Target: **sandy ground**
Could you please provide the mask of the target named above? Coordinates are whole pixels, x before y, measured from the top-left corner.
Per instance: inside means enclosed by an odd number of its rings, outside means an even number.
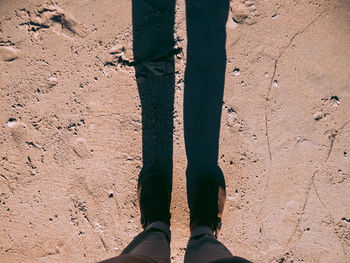
[[[48,2],[37,0],[0,0],[0,262],[94,262],[117,255],[141,229],[136,195],[137,177],[142,164],[141,145],[141,110],[132,61],[131,0],[87,0]],[[226,176],[228,196],[220,240],[235,254],[257,262],[349,262],[350,252],[350,0],[310,0],[278,1],[234,0],[232,4],[227,27],[227,69],[220,142],[220,164]],[[189,233],[185,185],[185,157],[182,120],[183,77],[186,60],[186,46],[184,1],[177,2],[176,44],[184,50],[176,58],[176,90],[174,144],[174,184],[172,204],[172,262],[182,262]]]

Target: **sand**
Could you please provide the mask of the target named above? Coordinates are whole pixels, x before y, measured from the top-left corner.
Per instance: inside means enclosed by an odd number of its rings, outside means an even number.
[[[136,193],[137,177],[142,164],[141,143],[141,108],[132,63],[132,37],[131,0],[89,0],[48,2],[40,0],[1,0],[0,6],[0,262],[94,262],[117,255],[141,229]],[[350,0],[277,1],[235,0],[231,4],[227,28],[227,69],[220,139],[220,165],[226,177],[228,194],[220,240],[235,254],[257,262],[349,262],[350,250]],[[185,184],[186,163],[184,146],[182,113],[184,68],[186,63],[186,32],[184,1],[177,2],[176,43],[184,51],[176,55],[176,75],[174,149],[174,184],[172,204],[172,262],[182,262],[189,234]]]

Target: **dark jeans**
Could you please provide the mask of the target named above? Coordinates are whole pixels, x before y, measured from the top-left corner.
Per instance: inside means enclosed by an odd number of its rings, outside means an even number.
[[[134,239],[125,249],[120,256],[100,262],[101,263],[170,263],[170,232],[168,227],[160,221],[157,221],[148,226],[144,231],[134,238]],[[214,237],[211,230],[207,227],[199,226],[192,232],[191,237],[188,243],[184,263],[249,263],[249,261],[239,257],[234,257],[227,248]]]

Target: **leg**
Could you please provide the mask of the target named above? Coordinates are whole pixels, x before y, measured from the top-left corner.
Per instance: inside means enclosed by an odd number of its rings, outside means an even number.
[[[184,262],[187,263],[193,263],[197,262],[206,263],[249,263],[249,261],[239,257],[234,257],[226,247],[214,237],[210,228],[203,226],[199,226],[192,232],[191,237],[187,246]]]
[[[195,202],[195,198],[199,178],[208,177],[215,182],[223,189],[225,189],[225,182],[223,174],[217,163],[218,159],[219,139],[220,124],[224,87],[226,60],[225,44],[226,42],[226,23],[228,15],[229,5],[229,0],[186,0],[187,24],[188,45],[187,56],[187,65],[185,75],[184,110],[184,130],[188,164],[186,172],[187,180],[187,189],[188,201],[191,212]]]
[[[100,262],[101,263],[166,263],[170,263],[170,232],[168,226],[161,222],[157,221],[149,225],[146,229],[133,239],[133,240],[123,251],[120,256],[113,258]]]

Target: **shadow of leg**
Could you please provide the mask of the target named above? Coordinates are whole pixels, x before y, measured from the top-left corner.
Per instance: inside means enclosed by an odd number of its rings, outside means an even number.
[[[139,177],[140,203],[142,216],[144,216],[142,224],[145,230],[135,237],[131,243],[124,250],[119,256],[102,262],[108,263],[121,263],[125,262],[146,263],[152,262],[163,263],[170,263],[170,233],[168,224],[172,179],[173,123],[174,87],[174,42],[173,35],[175,8],[175,0],[132,0],[133,38],[133,43],[136,77],[142,109],[142,138],[143,166]]]
[[[133,33],[134,39],[133,44],[135,64],[136,76],[142,109],[142,124],[143,164],[139,179],[152,172],[156,172],[166,177],[171,190],[172,174],[173,129],[174,80],[174,41],[173,37],[175,8],[175,0],[132,0]]]
[[[199,214],[201,218],[194,218],[200,223],[191,230],[191,236],[185,253],[185,263],[197,262],[208,263],[221,262],[234,263],[250,261],[237,257],[233,257],[229,250],[215,238],[211,224],[223,207],[220,208],[220,187],[225,193],[225,180],[218,163],[219,136],[225,77],[226,61],[226,53],[225,49],[226,39],[226,24],[229,7],[229,0],[186,0],[188,46],[187,55],[187,65],[185,75],[184,114],[185,141],[188,164],[186,172],[188,204],[192,215]]]
[[[225,49],[226,39],[226,23],[228,15],[229,5],[229,0],[186,0],[187,30],[188,39],[187,62],[185,77],[184,108],[184,130],[188,164],[186,172],[187,178],[187,191],[189,207],[192,208],[194,196],[196,192],[196,182],[199,176],[209,176],[218,183],[221,187],[225,188],[225,182],[223,174],[217,163],[218,161],[219,138],[221,114],[222,108],[226,63],[226,53]]]

